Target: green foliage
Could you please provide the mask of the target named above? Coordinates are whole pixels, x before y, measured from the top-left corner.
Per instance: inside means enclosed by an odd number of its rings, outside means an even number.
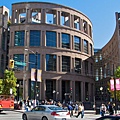
[[[4,80],[0,79],[0,94],[2,94],[3,87],[2,82]]]
[[[10,93],[10,89],[12,89],[12,93],[15,97],[16,93],[16,85],[17,79],[14,75],[14,71],[5,70],[4,75],[4,79],[2,81],[3,90],[2,88],[2,94],[7,95],[11,94]]]
[[[119,67],[115,70],[115,74],[114,72],[116,78],[120,78],[120,66],[118,66]]]
[[[11,23],[10,19],[7,24],[8,26],[9,27]]]
[[[115,71],[114,76],[115,74],[115,78],[113,79],[118,78],[120,78],[120,66],[118,66],[118,67]],[[110,83],[108,83],[108,87],[109,85],[108,89],[111,95],[111,98],[114,98],[114,91],[111,91],[110,88]],[[116,90],[116,97],[119,102],[120,100],[120,90]]]

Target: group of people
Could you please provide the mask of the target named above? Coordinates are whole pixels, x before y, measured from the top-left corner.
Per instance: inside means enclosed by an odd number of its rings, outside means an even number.
[[[75,112],[76,115],[77,113],[76,118],[78,118],[81,114],[81,118],[85,117],[84,116],[84,107],[83,103],[79,103],[78,105],[77,102],[74,106],[74,104],[68,104],[68,109],[70,113],[70,117],[74,116],[73,115],[74,110]]]
[[[107,106],[104,104],[102,104],[100,108],[100,112],[101,116],[104,116],[107,110],[109,113],[109,115],[113,115],[115,110],[115,104],[113,104],[109,102]]]

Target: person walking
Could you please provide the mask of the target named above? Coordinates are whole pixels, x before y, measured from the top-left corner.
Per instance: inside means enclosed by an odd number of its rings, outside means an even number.
[[[70,117],[73,117],[73,107],[70,103],[68,106],[69,114],[70,112]]]
[[[113,115],[114,113],[113,107],[111,103],[109,101],[108,106],[109,115]]]
[[[82,103],[78,105],[78,113],[76,117],[77,119],[81,113],[81,118],[83,118],[84,114],[84,107]]]
[[[106,112],[106,108],[105,104],[102,104],[100,108],[100,112],[101,116],[104,116]]]

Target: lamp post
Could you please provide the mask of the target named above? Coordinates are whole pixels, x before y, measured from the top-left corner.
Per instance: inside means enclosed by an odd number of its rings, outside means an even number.
[[[17,101],[19,101],[19,84],[17,84]]]
[[[35,52],[29,49],[25,49],[25,51],[29,51],[33,53],[35,56],[35,70],[36,68],[35,73],[35,83],[34,96],[34,103],[36,107],[36,103],[37,93],[36,95],[37,89],[37,71],[38,59],[38,52]]]
[[[101,95],[101,105],[102,103],[102,95],[103,87],[100,87]]]

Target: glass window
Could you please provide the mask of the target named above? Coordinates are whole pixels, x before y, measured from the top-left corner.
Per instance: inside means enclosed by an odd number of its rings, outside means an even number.
[[[30,33],[30,46],[40,46],[40,31],[38,30],[31,30]]]
[[[62,72],[70,72],[70,57],[64,56],[62,56]]]
[[[77,58],[75,58],[75,72],[77,73],[81,73],[81,59]]]
[[[78,51],[82,51],[80,50],[81,48],[81,42],[80,37],[74,36],[74,49]]]
[[[31,70],[31,68],[35,68],[36,59],[36,55],[34,54],[29,54],[29,70]],[[40,54],[37,54],[37,69],[40,69]]]
[[[88,41],[86,40],[84,40],[84,53],[87,53],[88,55]]]
[[[98,69],[96,69],[96,81],[100,80],[99,79],[98,74]]]
[[[24,62],[24,54],[14,54],[14,59],[13,57],[14,61],[14,68],[19,70],[23,70],[23,67],[25,66],[19,65],[15,62]]]
[[[14,44],[14,46],[24,46],[24,41],[25,31],[15,31]]]
[[[93,47],[92,49],[92,44],[90,44],[90,53],[92,57]]]
[[[70,35],[68,34],[62,33],[62,48],[66,48],[70,49]]]
[[[46,46],[51,47],[56,47],[56,32],[50,31],[46,31]]]
[[[56,55],[51,55],[47,54],[46,57],[46,71],[56,71]]]

